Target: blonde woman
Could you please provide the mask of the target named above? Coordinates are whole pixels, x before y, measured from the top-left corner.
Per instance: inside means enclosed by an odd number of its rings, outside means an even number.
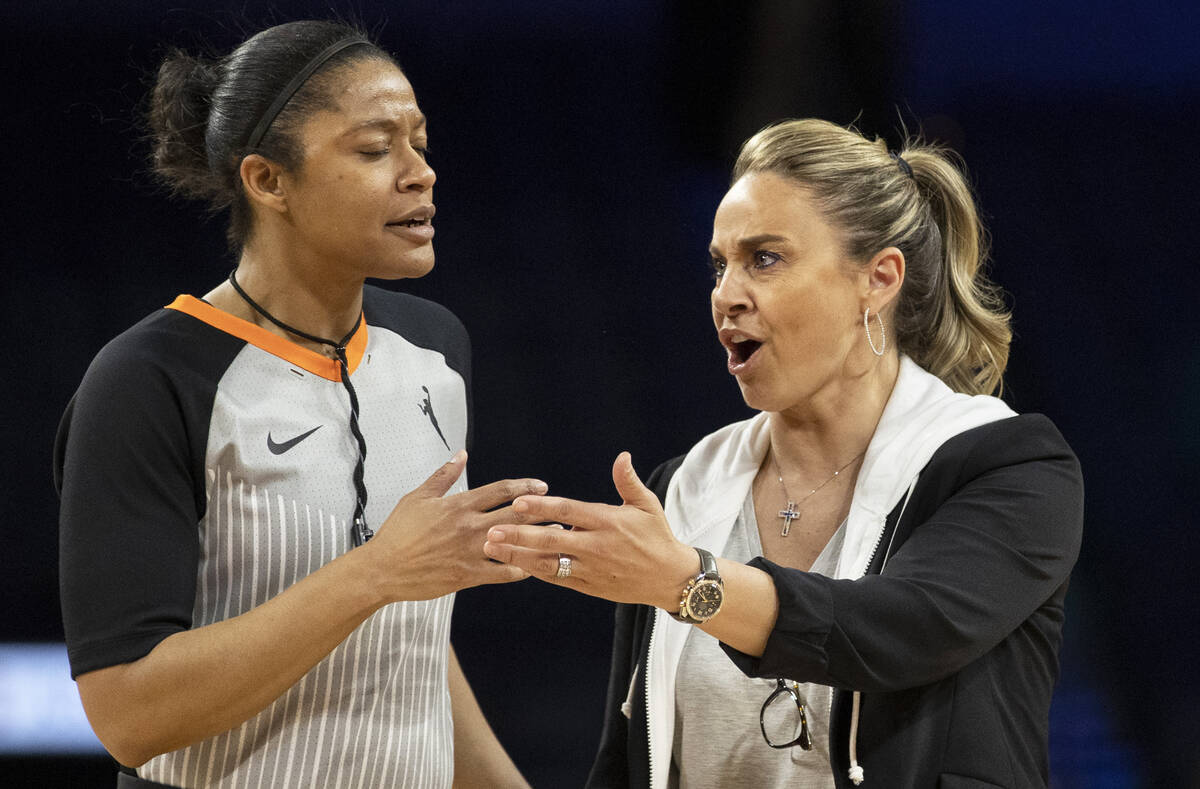
[[[1067,583],[1082,537],[1082,484],[1077,460],[1051,422],[1041,415],[1017,415],[995,396],[1008,357],[1009,319],[984,274],[984,236],[965,178],[942,151],[913,143],[897,153],[852,131],[816,119],[769,126],[745,143],[715,217],[710,253],[716,282],[711,297],[714,325],[744,399],[759,415],[716,431],[641,482],[624,452],[612,468],[622,507],[537,496],[514,501],[518,522],[491,528],[485,553],[557,584],[619,602],[603,742],[588,784],[593,787],[742,786],[1031,787],[1047,782],[1047,732]],[[566,531],[532,525],[550,520],[573,525]]]

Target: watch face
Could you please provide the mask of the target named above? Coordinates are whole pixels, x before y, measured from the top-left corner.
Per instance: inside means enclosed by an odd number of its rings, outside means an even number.
[[[700,620],[707,620],[717,613],[721,606],[723,599],[723,591],[721,586],[717,581],[706,579],[697,583],[688,596],[687,607],[693,618]]]

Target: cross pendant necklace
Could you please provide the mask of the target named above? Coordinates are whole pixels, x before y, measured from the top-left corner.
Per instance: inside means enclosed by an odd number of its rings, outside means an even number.
[[[791,526],[792,521],[798,519],[800,515],[799,511],[795,509],[795,503],[788,500],[786,508],[778,513],[778,517],[783,518],[783,526],[781,532],[781,536],[788,536]],[[783,482],[781,476],[779,481]]]
[[[797,501],[793,501],[785,485],[780,467],[773,451],[772,452],[772,460],[775,466],[779,483],[785,494],[786,508],[778,512],[778,517],[784,521],[781,531],[781,536],[788,537],[793,522],[800,519],[801,513],[798,508],[812,496],[839,476],[843,471],[865,454],[865,450],[844,465],[823,482]]]

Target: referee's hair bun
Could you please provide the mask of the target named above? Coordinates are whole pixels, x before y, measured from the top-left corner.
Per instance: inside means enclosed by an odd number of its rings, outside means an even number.
[[[304,153],[299,134],[304,121],[314,113],[335,107],[336,77],[342,67],[364,59],[378,59],[395,65],[394,59],[353,26],[331,21],[299,20],[262,30],[219,59],[199,58],[177,49],[171,51],[159,67],[149,99],[147,118],[152,137],[153,171],[174,193],[203,200],[213,212],[230,209],[228,236],[232,249],[239,249],[251,235],[253,215],[241,185],[240,166],[245,156],[256,153],[288,169],[300,167]],[[256,127],[271,112],[262,133]],[[300,74],[304,75],[298,87],[289,85]],[[283,106],[271,108],[282,95]],[[314,70],[305,70],[320,56]]]
[[[227,203],[228,198],[222,201],[223,179],[214,176],[209,167],[206,143],[206,134],[213,93],[221,78],[219,62],[206,60],[176,49],[170,52],[159,68],[150,99],[149,120],[153,137],[153,164],[156,174],[177,193],[220,203]]]

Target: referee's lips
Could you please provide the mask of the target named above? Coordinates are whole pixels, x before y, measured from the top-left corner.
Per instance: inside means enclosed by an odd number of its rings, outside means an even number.
[[[399,217],[388,222],[385,226],[388,231],[394,234],[418,243],[426,243],[432,240],[435,232],[431,221],[436,211],[433,204],[419,206]]]

